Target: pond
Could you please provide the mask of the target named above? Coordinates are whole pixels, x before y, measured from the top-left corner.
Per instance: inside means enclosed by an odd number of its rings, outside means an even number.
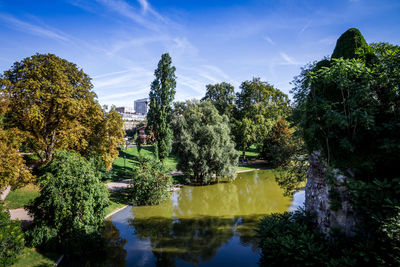
[[[205,186],[183,186],[180,190],[173,192],[169,201],[156,206],[128,207],[112,216],[111,223],[108,223],[105,235],[115,247],[106,260],[114,266],[188,266],[192,265],[205,266],[257,266],[260,257],[257,243],[256,234],[254,230],[259,219],[267,214],[292,210],[304,202],[304,192],[298,192],[292,197],[283,196],[283,191],[275,181],[274,173],[268,170],[240,173],[236,180],[230,183],[221,183]]]

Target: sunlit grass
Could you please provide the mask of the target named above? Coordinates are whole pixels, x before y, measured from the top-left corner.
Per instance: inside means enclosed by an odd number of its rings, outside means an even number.
[[[46,267],[47,266],[53,266],[54,264],[58,259],[61,255],[60,255],[56,253],[40,252],[35,248],[31,248],[25,247],[22,253],[17,257],[17,261],[16,262],[13,266],[19,267],[34,266]]]
[[[21,188],[11,191],[5,200],[5,207],[8,209],[15,209],[23,207],[27,205],[32,200],[39,196],[39,188],[33,184],[29,184]]]

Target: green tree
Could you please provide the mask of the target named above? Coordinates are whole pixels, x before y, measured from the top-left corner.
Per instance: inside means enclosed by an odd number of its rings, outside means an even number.
[[[175,68],[172,64],[172,60],[169,54],[166,53],[162,55],[154,74],[156,78],[152,83],[149,98],[150,98],[149,111],[147,115],[148,125],[154,135],[155,140],[154,149],[156,157],[163,161],[168,156],[171,151],[172,145],[172,131],[170,127],[171,115],[172,110],[171,105],[175,95],[176,80],[175,72]]]
[[[200,102],[194,101],[192,102],[188,101],[184,104],[178,104],[179,108],[175,111],[173,124],[174,130],[175,142],[174,146],[178,156],[178,168],[183,171],[190,174],[194,174],[194,182],[203,184],[208,183],[213,179],[226,178],[235,179],[238,156],[234,147],[234,143],[231,139],[230,134],[229,119],[225,116],[219,115],[218,111],[210,101]]]
[[[381,265],[399,265],[398,253],[400,246],[400,239],[397,233],[398,223],[393,223],[399,217],[400,195],[400,179],[397,168],[398,156],[400,152],[400,96],[399,92],[400,78],[400,46],[382,43],[362,48],[357,44],[341,47],[345,42],[338,42],[331,60],[322,64],[311,64],[295,81],[294,97],[295,101],[295,118],[303,133],[305,142],[309,152],[320,150],[328,167],[338,169],[349,178],[344,186],[348,188],[359,220],[357,225],[364,240],[370,244],[370,250],[376,254],[370,257]],[[357,36],[354,40],[363,40],[363,36]],[[346,55],[355,55],[354,58],[346,58]],[[372,57],[369,51],[373,51]],[[347,46],[350,51],[346,51]]]
[[[271,129],[264,140],[260,154],[263,158],[267,160],[269,165],[273,168],[284,167],[288,165],[292,159],[292,156],[295,152],[297,144],[294,141],[293,134],[293,130],[289,128],[288,122],[280,118],[279,118],[275,125]]]
[[[99,152],[108,168],[112,167],[110,161],[116,157],[115,149],[116,143],[120,142],[123,137],[123,130],[109,131],[112,119],[106,117],[96,99],[96,95],[92,90],[93,86],[90,81],[90,77],[81,70],[74,64],[51,54],[36,54],[19,62],[15,62],[11,69],[4,72],[0,80],[0,95],[9,104],[4,116],[4,121],[7,128],[16,128],[26,137],[22,147],[24,152],[33,152],[39,160],[34,162],[34,166],[40,166],[50,161],[56,149],[74,150],[84,154],[93,149]],[[103,142],[90,142],[99,134],[109,139]],[[108,116],[115,118],[115,114]]]
[[[206,85],[206,95],[200,101],[205,101],[210,100],[215,106],[219,112],[220,115],[226,115],[230,118],[232,117],[235,99],[234,87],[228,83],[223,82],[219,84],[212,85],[210,84]]]
[[[3,203],[0,203],[0,266],[11,266],[15,262],[16,258],[22,251],[24,247],[24,238],[23,233],[21,229],[21,223],[18,221],[11,221],[8,211],[4,211]]]
[[[85,158],[81,157],[75,152],[60,151],[56,156],[44,169],[44,175],[40,177],[40,195],[29,205],[29,213],[34,216],[34,220],[30,229],[27,234],[27,238],[32,246],[44,245],[54,249],[61,249],[65,252],[73,254],[85,253],[89,253],[101,239],[100,232],[103,222],[105,214],[105,208],[109,205],[108,192],[104,184],[100,182],[94,167]]]
[[[290,114],[289,100],[287,95],[266,82],[261,81],[260,78],[253,78],[252,80],[243,82],[240,87],[242,91],[236,94],[236,104],[237,108],[236,115],[236,123],[234,131],[235,139],[238,148],[242,149],[243,157],[245,157],[245,152],[248,147],[255,143],[261,146],[263,140],[280,116],[284,118]]]
[[[170,195],[171,184],[172,185],[170,176],[166,174],[165,170],[160,162],[152,160],[142,160],[139,167],[135,171],[129,190],[132,202],[136,205],[156,205],[161,203],[168,199]]]

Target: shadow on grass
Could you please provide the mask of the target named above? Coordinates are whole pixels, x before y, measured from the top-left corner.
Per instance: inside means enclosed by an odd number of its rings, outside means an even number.
[[[112,181],[116,181],[124,179],[128,179],[132,178],[133,172],[133,168],[130,166],[125,166],[127,167],[122,166],[114,165],[112,169],[112,174],[111,179]]]
[[[114,202],[126,205],[129,205],[130,203],[130,189],[128,188],[120,190],[110,193],[110,195],[109,199]]]

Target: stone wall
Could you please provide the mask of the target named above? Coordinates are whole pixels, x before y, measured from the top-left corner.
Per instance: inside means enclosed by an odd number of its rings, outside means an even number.
[[[317,224],[322,232],[328,235],[331,228],[339,228],[347,235],[353,235],[353,229],[356,223],[356,219],[352,205],[350,201],[350,197],[345,186],[340,186],[348,178],[337,173],[335,176],[337,186],[330,186],[327,181],[325,174],[326,167],[322,160],[319,152],[316,152],[309,156],[309,163],[310,165],[307,174],[307,182],[305,190],[305,210],[313,212],[316,216]],[[335,199],[341,202],[338,209],[332,210],[331,207],[330,191],[335,190]]]

